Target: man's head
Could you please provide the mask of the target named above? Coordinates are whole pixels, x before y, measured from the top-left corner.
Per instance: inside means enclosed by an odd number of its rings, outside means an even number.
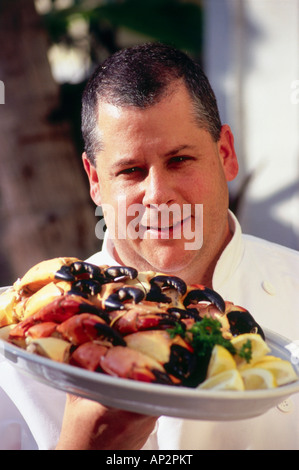
[[[221,126],[215,98],[207,79],[198,67],[183,54],[166,46],[152,44],[117,53],[96,71],[88,85],[83,99],[83,131],[86,142],[86,150],[83,155],[84,166],[89,178],[91,197],[97,205],[102,207],[106,224],[110,235],[114,240],[116,261],[141,269],[177,274],[190,283],[207,281],[221,252],[230,238],[228,219],[228,193],[227,182],[236,176],[238,169],[231,130],[227,125]],[[197,243],[201,231],[203,236],[203,245]],[[201,216],[197,206],[203,207],[203,227]]]
[[[85,150],[90,162],[94,164],[96,155],[101,148],[101,140],[97,120],[99,102],[105,102],[122,107],[131,106],[143,109],[150,107],[157,103],[173,89],[172,85],[180,80],[185,84],[194,105],[194,116],[199,126],[209,131],[215,142],[219,140],[221,124],[214,92],[200,66],[182,52],[167,45],[156,43],[150,43],[119,51],[110,57],[101,65],[97,68],[89,81],[83,96],[82,109],[82,131],[85,144]]]

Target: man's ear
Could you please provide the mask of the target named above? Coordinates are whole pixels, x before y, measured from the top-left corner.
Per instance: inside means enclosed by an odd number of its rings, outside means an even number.
[[[223,167],[226,178],[227,181],[231,181],[237,176],[239,168],[236,154],[234,146],[234,137],[232,132],[229,126],[225,124],[222,127],[219,141],[217,142],[219,154]]]
[[[84,168],[87,174],[89,180],[90,190],[90,194],[92,199],[95,203],[96,205],[100,206],[101,204],[100,186],[97,172],[96,167],[92,164],[87,156],[88,155],[84,152],[82,155],[82,159]]]

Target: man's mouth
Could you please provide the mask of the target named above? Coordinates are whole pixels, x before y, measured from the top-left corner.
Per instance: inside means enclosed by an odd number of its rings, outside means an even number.
[[[186,218],[175,222],[169,225],[144,225],[140,224],[145,233],[152,234],[156,238],[168,239],[179,238],[183,238],[183,232],[182,230],[185,223],[190,220],[190,216]]]

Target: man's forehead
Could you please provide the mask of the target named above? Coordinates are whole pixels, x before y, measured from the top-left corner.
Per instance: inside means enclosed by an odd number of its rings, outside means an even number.
[[[179,96],[183,99],[186,103],[192,101],[190,94],[188,91],[186,86],[182,79],[172,81],[168,86],[164,88],[162,92],[155,97],[150,104],[145,102],[144,105],[139,105],[135,104],[134,100],[127,99],[126,97],[120,96],[119,97],[115,96],[111,99],[106,96],[98,97],[97,112],[102,112],[100,111],[115,113],[115,116],[117,116],[117,112],[124,111],[142,112],[151,109],[155,107],[161,103],[171,103],[174,97]]]

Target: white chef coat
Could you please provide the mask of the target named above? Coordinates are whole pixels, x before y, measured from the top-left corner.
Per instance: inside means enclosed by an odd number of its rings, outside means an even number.
[[[213,286],[225,299],[247,308],[261,325],[294,340],[299,340],[299,253],[287,248],[250,236],[241,234],[241,229],[235,217],[230,213],[231,228],[234,232],[233,238],[223,252],[216,266],[213,278]],[[169,417],[160,417],[156,428],[143,449],[156,450],[218,450],[223,449],[244,450],[299,449],[299,394],[296,394],[279,406],[258,417],[244,420],[217,422],[186,420]],[[0,449],[54,449],[59,436],[65,401],[65,394],[37,382],[15,370],[13,366],[0,356]],[[113,255],[113,242],[106,236],[101,251],[87,260],[99,265],[105,264],[116,265]]]

